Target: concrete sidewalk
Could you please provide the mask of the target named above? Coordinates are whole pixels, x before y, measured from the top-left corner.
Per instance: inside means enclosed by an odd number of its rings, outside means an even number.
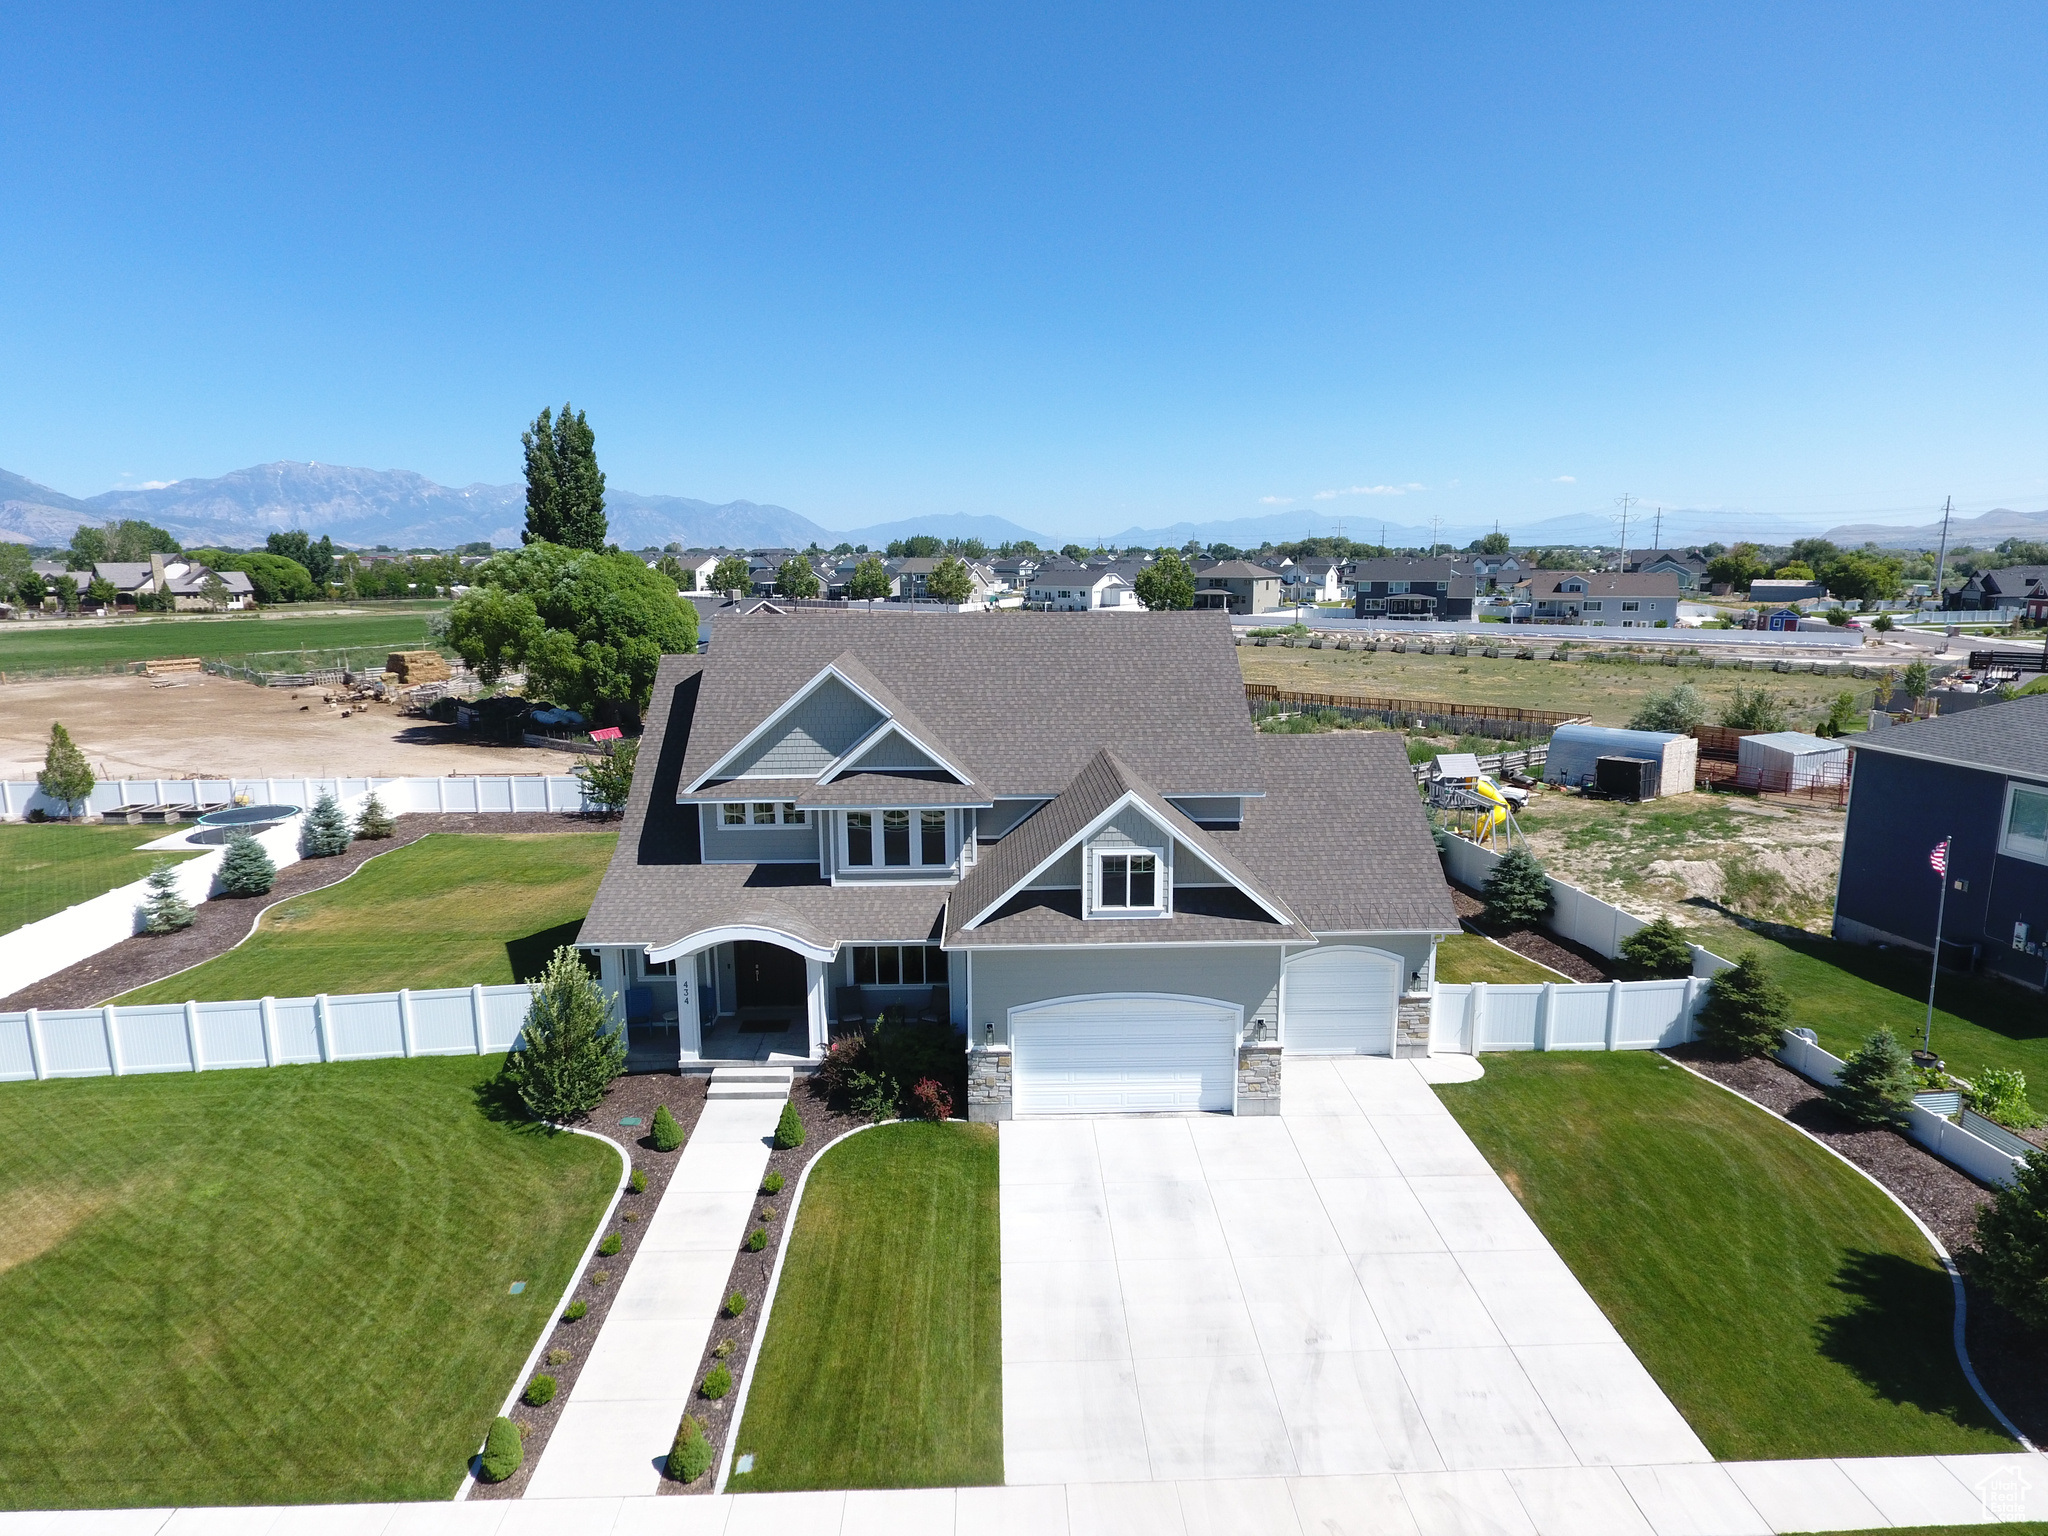
[[[568,1401],[529,1480],[527,1499],[641,1496],[654,1494],[678,1424],[691,1398],[694,1373],[710,1337],[770,1154],[769,1142],[784,1104],[780,1099],[710,1101],[701,1114]]]

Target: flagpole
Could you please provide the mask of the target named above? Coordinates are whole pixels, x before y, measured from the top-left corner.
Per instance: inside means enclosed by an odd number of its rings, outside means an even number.
[[[1934,955],[1931,969],[1923,1047],[1923,1052],[1931,1057],[1931,1038],[1932,1020],[1939,965],[1939,948],[1945,912],[1945,898],[1949,883],[1946,853],[1952,842],[1952,838],[1943,840],[1942,850],[1944,854],[1937,914],[1937,924],[1934,942]]]

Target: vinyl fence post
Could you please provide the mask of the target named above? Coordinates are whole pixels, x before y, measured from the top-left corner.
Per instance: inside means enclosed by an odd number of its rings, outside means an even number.
[[[316,994],[314,999],[316,1033],[320,1051],[320,1059],[324,1064],[334,1060],[327,998],[327,994]]]
[[[1701,987],[1700,977],[1687,977],[1683,1005],[1683,1026],[1682,1041],[1687,1044],[1694,1040],[1696,1033],[1696,1016]]]
[[[402,1053],[404,1057],[411,1058],[415,1052],[413,1014],[410,989],[400,988],[397,997],[401,1031]]]
[[[1487,995],[1487,983],[1482,981],[1471,983],[1468,1000],[1468,1048],[1475,1056],[1481,1052],[1484,1035]]]
[[[29,1008],[26,1012],[27,1035],[33,1073],[36,1080],[45,1080],[49,1074],[41,1029],[40,1012],[35,1008]]]
[[[1622,995],[1622,983],[1618,980],[1610,981],[1606,1003],[1605,1032],[1605,1047],[1609,1052],[1619,1049],[1619,1030]]]
[[[111,1075],[118,1077],[124,1074],[124,1066],[120,1049],[115,1005],[109,1003],[102,1007],[102,1022]]]
[[[1556,983],[1544,983],[1539,1002],[1535,1032],[1535,1050],[1549,1051],[1555,1003]]]
[[[267,995],[260,1000],[259,1007],[262,1026],[265,1067],[276,1066],[278,1057],[276,1035],[275,1005],[273,997]]]
[[[480,984],[474,984],[470,990],[473,1026],[476,1054],[480,1056],[486,1054],[486,1039],[483,989]]]
[[[195,1000],[187,1000],[184,1006],[184,1020],[192,1069],[196,1073],[204,1070],[198,1015],[198,1006]]]

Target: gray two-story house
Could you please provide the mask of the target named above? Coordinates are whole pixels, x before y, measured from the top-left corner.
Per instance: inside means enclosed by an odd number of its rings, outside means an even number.
[[[1462,563],[1446,559],[1388,557],[1358,560],[1353,570],[1354,616],[1363,618],[1442,620],[1471,620],[1477,580]]]
[[[1248,1062],[1300,1053],[1426,1053],[1436,939],[1458,927],[1399,736],[1391,734],[1259,735],[1250,724],[1227,619],[1208,614],[944,616],[812,611],[725,619],[708,653],[663,659],[617,852],[580,934],[623,1007],[634,1049],[669,1040],[686,1071],[721,1062],[817,1059],[833,1036],[890,1007],[951,1022],[971,1056],[977,1116],[1260,1109],[1243,1091]]]

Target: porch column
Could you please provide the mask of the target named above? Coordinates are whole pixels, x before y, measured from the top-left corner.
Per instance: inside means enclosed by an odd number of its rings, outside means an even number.
[[[615,1027],[623,1027],[626,1020],[624,998],[627,982],[623,951],[615,946],[604,946],[599,949],[600,971],[600,987],[606,998],[608,1015]]]
[[[814,1058],[821,1057],[830,1044],[830,1029],[827,1003],[828,999],[829,963],[805,957],[810,1051]]]

